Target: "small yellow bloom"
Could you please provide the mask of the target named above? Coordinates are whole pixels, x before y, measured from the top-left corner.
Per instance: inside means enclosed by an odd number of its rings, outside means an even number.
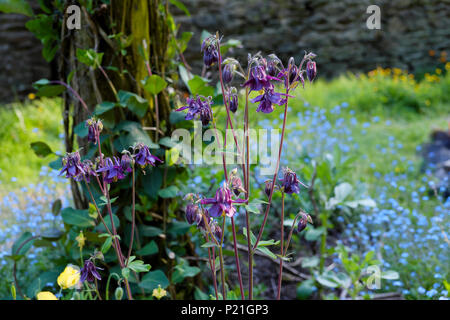
[[[450,62],[447,62],[445,66],[445,68],[448,72],[450,69]]]
[[[55,295],[51,292],[47,291],[42,291],[44,292],[39,292],[37,295],[37,300],[58,300]]]
[[[76,238],[75,240],[77,241],[79,247],[82,248],[83,248],[85,244],[86,238],[83,233],[83,231],[80,231],[80,233]]]
[[[28,95],[28,99],[30,100],[34,100],[36,97],[37,96],[33,93],[29,93]]]
[[[161,288],[161,285],[158,285],[158,288],[154,289],[152,295],[154,297],[158,299],[159,300],[167,295],[167,291],[166,290]]]
[[[439,68],[438,67],[435,71],[436,74],[440,75],[442,72],[443,71]]]
[[[59,276],[57,280],[58,285],[63,289],[69,289],[74,287],[78,284],[80,277],[80,271],[78,267],[72,265],[68,265],[65,269]]]

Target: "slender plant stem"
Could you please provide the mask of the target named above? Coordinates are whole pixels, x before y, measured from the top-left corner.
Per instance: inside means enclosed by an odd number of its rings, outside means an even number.
[[[241,297],[242,300],[245,300],[245,296],[243,287],[243,283],[241,274],[239,258],[237,246],[237,241],[235,224],[234,217],[231,217],[232,230],[233,236],[233,243],[235,258],[237,270],[238,277],[240,289]]]
[[[127,258],[127,264],[128,266],[128,262],[131,255],[134,240],[135,226],[136,225],[135,218],[135,166],[133,163],[132,168],[132,225],[131,236],[128,253]]]
[[[281,202],[282,200],[281,211],[281,226],[280,233],[281,231],[280,242],[281,250],[280,254],[279,275],[278,283],[277,300],[280,300],[281,294],[282,273],[283,271],[283,263],[284,249],[283,251],[284,243],[284,204],[285,194],[283,190],[282,193],[282,197]]]
[[[222,288],[223,300],[226,300],[226,291],[225,284],[226,286],[225,279],[224,268],[223,249],[223,244],[225,229],[226,220],[226,216],[224,214],[223,219],[222,232],[222,236],[219,247],[220,268],[221,274]]]
[[[218,300],[218,293],[217,282],[216,277],[215,264],[214,260],[211,259],[211,248],[208,248],[208,256],[209,264],[211,269],[213,281],[214,288],[215,292],[216,300]],[[206,236],[206,241],[209,242],[209,237],[207,233]],[[213,259],[215,259],[214,254],[214,248],[212,248],[213,254]]]
[[[78,99],[88,114],[92,113],[90,112],[88,107],[84,100],[81,97],[70,85],[62,81],[56,80],[50,81],[51,84],[57,84],[61,85],[65,87],[70,91],[71,91],[74,96]]]

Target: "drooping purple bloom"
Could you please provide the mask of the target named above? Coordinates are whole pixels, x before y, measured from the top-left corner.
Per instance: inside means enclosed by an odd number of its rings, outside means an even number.
[[[201,50],[204,54],[203,59],[204,64],[209,67],[210,66],[219,61],[219,55],[215,41],[212,36],[203,41],[201,48]]]
[[[104,172],[106,173],[104,178],[105,182],[109,184],[125,178],[125,175],[121,165],[118,157],[114,157],[112,158],[107,158],[104,160],[104,164],[102,165],[100,169],[97,170],[97,172]]]
[[[86,125],[88,128],[88,138],[87,136],[88,141],[94,143],[92,144],[97,144],[99,135],[103,128],[103,125],[101,121],[94,118],[93,118],[86,120]]]
[[[307,226],[307,224],[308,222],[312,224],[313,222],[311,216],[303,212],[301,213],[301,217],[298,223],[297,231],[300,232],[304,230]]]
[[[64,173],[66,173],[66,178],[70,178],[79,179],[80,175],[82,177],[85,172],[83,168],[83,166],[80,160],[80,155],[78,151],[75,152],[66,154],[66,157],[63,157],[62,162],[63,167],[59,174],[60,175]]]
[[[136,163],[140,165],[143,168],[148,165],[155,166],[156,162],[156,161],[163,162],[157,157],[152,155],[149,150],[148,146],[145,145],[141,143],[140,143],[135,147],[135,151],[139,151],[134,155]]]
[[[206,98],[203,96],[198,96],[194,99],[188,98],[187,101],[187,105],[180,108],[176,109],[176,111],[181,111],[187,109],[189,110],[185,117],[186,120],[191,120],[195,118],[200,118],[203,125],[207,126],[212,119],[211,100],[213,99],[210,97]]]
[[[270,113],[274,111],[274,104],[277,105],[282,105],[286,103],[286,99],[282,98],[282,96],[286,96],[286,94],[279,93],[275,93],[273,89],[266,89],[263,94],[258,96],[250,101],[253,103],[257,102],[261,102],[260,103],[256,111],[266,113]]]
[[[272,180],[269,180],[265,181],[265,187],[264,191],[267,196],[267,197],[271,197],[270,196],[272,189]]]
[[[233,176],[231,179],[231,188],[233,192],[238,197],[241,192],[245,192],[245,189],[243,188],[242,181],[238,176]]]
[[[284,168],[283,173],[282,185],[281,185],[284,190],[285,194],[299,193],[300,191],[299,184],[301,184],[306,187],[297,177],[296,173],[290,169],[288,168]]]
[[[278,61],[276,60],[272,60],[268,62],[267,67],[267,74],[270,76],[274,77],[276,76],[278,72],[277,71],[277,67]]]
[[[123,154],[121,158],[121,165],[123,172],[128,172],[128,173],[132,172],[132,165],[133,159],[127,154]]]
[[[186,208],[186,219],[189,224],[193,224],[195,222],[199,222],[198,216],[199,212],[199,208],[198,205],[194,204],[190,203],[192,204],[188,204]]]
[[[80,282],[82,283],[87,280],[89,282],[94,282],[94,279],[101,280],[101,277],[97,270],[103,270],[100,268],[95,266],[95,264],[90,260],[86,260],[84,266],[80,271]]]
[[[315,78],[317,74],[316,62],[310,60],[310,61],[307,62],[306,69],[307,76],[309,81],[312,82]]]
[[[231,63],[227,63],[224,67],[222,73],[222,78],[224,82],[228,84],[229,83],[233,80],[234,72],[234,67]]]
[[[229,106],[230,110],[234,113],[237,111],[239,102],[238,101],[238,95],[235,93],[230,93],[229,98]]]
[[[230,217],[233,217],[236,212],[236,210],[232,203],[242,203],[246,201],[242,199],[233,200],[232,197],[231,191],[227,186],[222,186],[217,190],[214,198],[201,199],[201,203],[207,205],[212,205],[208,210],[211,217],[217,217],[221,216],[225,214]]]
[[[274,77],[266,74],[265,68],[262,64],[257,66],[253,66],[250,71],[249,79],[243,84],[244,88],[246,86],[250,87],[250,91],[259,91],[263,89],[272,89],[273,87],[272,82],[271,84],[270,80],[275,80],[280,81],[280,79]]]
[[[210,225],[211,231],[218,242],[220,242],[222,238],[223,232],[222,234],[222,229],[220,227],[217,223],[218,222],[213,221]]]
[[[90,177],[93,176],[97,176],[97,174],[95,170],[95,166],[92,162],[91,160],[87,159],[82,162],[83,171],[85,172],[84,175],[80,175],[76,177],[75,178],[76,181],[80,181],[84,179],[82,178],[85,177],[87,183],[90,183]]]

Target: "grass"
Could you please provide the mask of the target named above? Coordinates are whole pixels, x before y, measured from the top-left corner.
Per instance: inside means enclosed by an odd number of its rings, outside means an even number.
[[[38,174],[42,166],[47,166],[50,161],[56,157],[49,156],[43,159],[36,156],[30,147],[30,143],[37,141],[42,141],[47,143],[51,147],[54,152],[58,150],[64,150],[62,141],[59,135],[63,133],[63,127],[61,123],[61,99],[37,99],[23,103],[14,103],[0,107],[0,145],[2,155],[0,158],[0,195],[11,190],[16,190],[22,187],[27,186],[31,183],[35,183],[43,179]]]

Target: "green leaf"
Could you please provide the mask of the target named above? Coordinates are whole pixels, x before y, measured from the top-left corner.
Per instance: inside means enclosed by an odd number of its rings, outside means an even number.
[[[204,248],[217,247],[217,244],[214,242],[207,242],[202,245],[200,246]]]
[[[316,288],[314,285],[314,280],[310,279],[309,279],[300,283],[300,284],[297,288],[297,292],[296,290],[297,295],[297,299],[304,300],[309,298],[316,289]]]
[[[13,13],[22,14],[30,17],[33,16],[33,11],[28,1],[24,0],[0,0],[0,12],[9,13]]]
[[[91,49],[83,49],[77,48],[76,53],[77,59],[82,63],[86,65],[94,68],[94,69],[101,65],[104,53],[97,53],[95,50]]]
[[[149,104],[147,100],[141,97],[134,93],[126,91],[121,90],[118,92],[118,96],[121,106],[126,107],[131,111],[141,118],[144,117],[149,107]]]
[[[146,290],[151,291],[156,288],[161,284],[161,288],[165,289],[169,285],[169,281],[165,274],[160,270],[156,270],[148,273],[144,276],[139,284],[140,287]]]
[[[30,144],[30,146],[36,155],[41,158],[44,158],[50,154],[54,153],[53,152],[49,146],[45,143],[40,141],[36,142],[34,142]]]
[[[303,269],[304,268],[313,268],[317,266],[318,266],[319,262],[319,258],[317,256],[313,256],[311,257],[307,257],[303,258],[301,264]]]
[[[253,246],[256,242],[256,238],[252,232],[250,230],[250,237],[251,243]],[[243,229],[243,233],[246,238],[247,238],[247,229],[245,226]]]
[[[149,256],[158,253],[159,250],[157,245],[155,241],[153,240],[135,253],[140,256]]]
[[[191,225],[184,221],[173,220],[170,224],[168,224],[167,232],[172,235],[177,236],[179,235],[183,235],[187,233]]]
[[[127,267],[126,267],[121,270],[122,276],[126,279],[128,279],[130,274],[130,269]]]
[[[259,247],[259,246],[255,249],[258,250],[269,257],[275,260],[278,259],[276,255],[270,251],[267,247]]]
[[[113,220],[115,228],[119,228],[120,226],[120,220],[115,213],[114,215],[113,213]],[[103,223],[99,223],[95,230],[99,232],[106,232],[105,225],[104,227]],[[110,230],[112,230],[111,219],[108,217],[104,217],[105,223]]]
[[[122,150],[127,149],[137,143],[142,143],[146,145],[152,149],[158,149],[159,145],[152,142],[152,141],[148,134],[143,129],[141,124],[137,122],[131,121],[122,121],[114,128],[114,132],[118,132],[117,133],[125,131],[126,133],[120,135],[119,139],[115,139],[114,145],[117,150]]]
[[[317,241],[324,232],[324,227],[314,228],[310,226],[309,226],[305,234],[305,239],[309,241]]]
[[[150,271],[150,267],[151,268],[149,264],[144,264],[144,262],[140,260],[134,260],[135,257],[133,256],[130,257],[130,262],[129,262],[127,267],[137,273]]]
[[[192,95],[202,95],[206,97],[215,95],[214,94],[214,88],[210,86],[207,86],[207,81],[199,76],[198,75],[194,75],[194,77],[188,81],[188,87]]]
[[[80,137],[81,138],[83,138],[87,136],[88,134],[88,127],[87,127],[85,122],[83,121],[79,123],[74,127],[74,133]]]
[[[62,218],[64,222],[64,223],[84,228],[85,227],[91,227],[95,226],[95,221],[91,219],[91,218],[88,213],[88,210],[77,210],[70,207],[66,207],[68,208],[63,209],[61,213]]]
[[[161,77],[157,75],[154,74],[149,77],[148,77],[143,81],[143,86],[145,90],[151,94],[156,95],[158,94],[167,87],[167,82]]]
[[[316,280],[322,285],[331,288],[337,288],[339,285],[339,283],[337,283],[334,277],[330,275],[326,274],[322,274],[324,275],[317,275]]]
[[[142,226],[140,227],[140,231],[139,233],[147,237],[155,237],[160,235],[163,234],[163,233],[162,229],[152,226]]]
[[[181,10],[188,16],[190,16],[190,13],[186,7],[181,1],[177,0],[169,0],[171,4],[172,4],[177,7],[177,8]]]
[[[64,233],[61,230],[54,228],[50,228],[41,232],[40,234],[43,239],[51,241],[55,241],[60,240]]]
[[[338,201],[342,201],[346,199],[351,193],[353,190],[353,186],[346,182],[344,182],[335,187],[334,191],[335,193],[335,197]]]
[[[158,191],[158,195],[162,198],[172,198],[176,197],[177,193],[180,190],[175,186],[169,186],[169,187],[162,189]]]
[[[263,240],[259,241],[258,246],[258,247],[262,246],[260,247],[267,246],[277,245],[281,242],[279,241],[280,240],[276,241],[272,239],[270,240]]]
[[[61,210],[62,206],[62,201],[59,199],[58,199],[54,201],[52,205],[52,213],[54,216],[58,216]]]
[[[32,247],[34,240],[30,239],[34,236],[29,232],[25,232],[15,241],[12,247],[11,252],[13,256],[21,256],[26,254],[28,250]]]
[[[111,237],[107,237],[104,242],[101,248],[101,251],[104,255],[105,254],[108,252],[112,245],[112,239]]]
[[[172,283],[176,284],[182,281],[186,278],[196,276],[200,271],[201,270],[197,267],[191,267],[185,259],[180,259],[180,264],[178,264],[175,268],[175,270],[172,276]]]
[[[37,275],[31,282],[27,287],[27,291],[26,293],[28,297],[35,297],[37,293],[41,292],[49,283],[55,284],[57,278],[59,274],[58,272],[52,271],[47,271],[49,272],[44,272]]]
[[[101,115],[113,109],[116,105],[116,103],[105,101],[96,106],[94,113],[96,115]]]
[[[54,97],[59,95],[67,89],[64,86],[60,85],[47,85],[39,88],[36,94],[37,96],[42,97]]]

